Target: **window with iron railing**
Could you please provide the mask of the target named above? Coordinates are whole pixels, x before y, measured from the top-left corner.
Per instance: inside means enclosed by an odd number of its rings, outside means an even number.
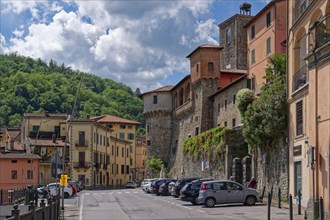
[[[315,41],[316,40],[315,44],[316,48],[318,48],[324,45],[329,42],[330,42],[330,14],[326,14],[317,24],[316,25],[315,33],[316,37]]]
[[[292,92],[294,92],[308,83],[308,81],[307,66],[305,65],[295,73],[293,77],[293,85]]]

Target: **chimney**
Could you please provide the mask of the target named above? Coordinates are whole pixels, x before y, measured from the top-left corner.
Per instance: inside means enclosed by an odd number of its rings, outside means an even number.
[[[14,150],[14,140],[10,140],[10,149],[13,150]]]

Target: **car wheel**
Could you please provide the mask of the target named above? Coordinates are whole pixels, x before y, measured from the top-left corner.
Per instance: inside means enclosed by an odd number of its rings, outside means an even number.
[[[69,196],[70,196],[68,192],[64,192],[64,198],[69,198]]]
[[[214,207],[215,205],[215,199],[211,198],[207,198],[205,201],[205,206],[211,208],[209,207]]]
[[[192,202],[194,205],[198,205],[198,197],[194,197],[196,198],[193,198]]]
[[[256,198],[253,196],[248,196],[246,199],[245,204],[249,206],[251,206],[255,204],[256,202]]]

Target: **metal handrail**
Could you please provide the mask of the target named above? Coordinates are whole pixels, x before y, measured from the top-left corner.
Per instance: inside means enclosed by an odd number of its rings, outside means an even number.
[[[294,92],[306,84],[307,84],[308,80],[307,67],[307,65],[304,65],[303,67],[296,72],[293,76],[293,88],[292,92]]]

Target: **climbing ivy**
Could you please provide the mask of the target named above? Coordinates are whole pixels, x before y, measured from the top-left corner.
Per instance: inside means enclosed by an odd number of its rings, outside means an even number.
[[[196,136],[189,138],[184,139],[184,141],[182,151],[183,153],[191,156],[196,160],[200,159],[201,157],[206,158],[207,158],[211,161],[213,161],[220,157],[220,155],[224,153],[225,149],[224,136],[227,130],[227,128],[222,126],[220,126],[204,132]]]

